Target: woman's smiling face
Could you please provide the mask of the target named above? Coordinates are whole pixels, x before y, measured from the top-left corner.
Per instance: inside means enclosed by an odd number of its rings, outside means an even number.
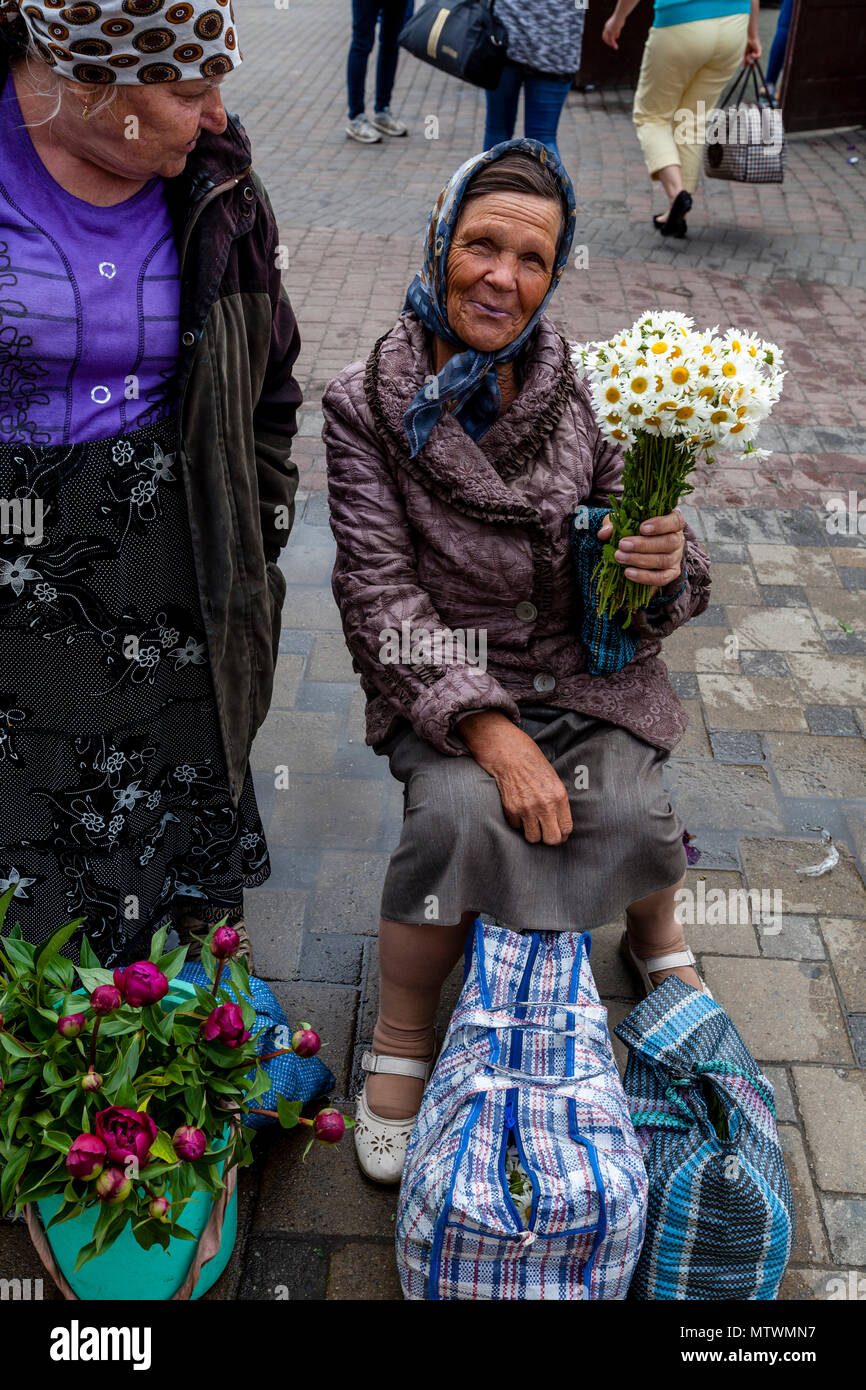
[[[517,338],[539,308],[550,286],[562,221],[560,202],[539,196],[497,191],[468,201],[461,214],[450,246],[446,270],[446,306],[450,327],[468,346],[484,351],[497,351]]]

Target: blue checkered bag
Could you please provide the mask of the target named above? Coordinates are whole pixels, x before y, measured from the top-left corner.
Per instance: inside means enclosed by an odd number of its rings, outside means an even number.
[[[412,1300],[624,1300],[642,1246],[648,1181],[612,1051],[606,1020],[589,965],[590,935],[573,933],[515,933],[477,920],[468,944],[464,985],[408,1146],[397,1215],[397,1259],[404,1295]],[[510,1195],[505,1166],[508,1143],[514,1142],[534,1191],[526,1224]]]
[[[318,1056],[303,1059],[290,1052],[270,1059],[262,1065],[272,1082],[271,1088],[254,1102],[256,1108],[276,1110],[278,1095],[289,1101],[308,1101],[330,1092],[335,1084],[335,1078]],[[289,1045],[292,1031],[285,1014],[275,995],[266,983],[254,976],[250,976],[250,996],[243,995],[255,1008],[256,1019],[251,1031],[254,1035],[264,1029],[256,1039],[256,1050],[260,1057]],[[197,962],[186,962],[177,977],[206,990],[212,989],[201,963]],[[278,1122],[270,1117],[250,1114],[244,1120],[244,1125],[255,1130]],[[230,980],[223,980],[221,985],[236,1003],[237,992]]]
[[[671,975],[614,1030],[630,1050],[624,1083],[636,1131],[645,1155],[649,1177],[649,1207],[646,1237],[629,1296],[646,1300],[774,1300],[790,1255],[794,1231],[793,1201],[775,1122],[773,1086],[759,1069],[735,1026],[718,1003]]]

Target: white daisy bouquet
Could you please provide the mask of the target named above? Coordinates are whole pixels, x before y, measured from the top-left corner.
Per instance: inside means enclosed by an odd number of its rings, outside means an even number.
[[[608,499],[614,531],[592,576],[598,580],[598,613],[609,617],[625,608],[624,628],[628,626],[633,612],[649,603],[651,587],[626,579],[621,565],[613,558],[621,538],[636,535],[643,520],[669,514],[693,488],[688,480],[702,452],[710,464],[718,447],[764,458],[770,452],[753,446],[758,429],[780,397],[783,382],[782,355],[777,345],[736,329],[699,331],[691,318],[672,310],[645,312],[630,328],[608,340],[575,346],[571,358],[588,384],[601,433],[624,448],[623,497]]]

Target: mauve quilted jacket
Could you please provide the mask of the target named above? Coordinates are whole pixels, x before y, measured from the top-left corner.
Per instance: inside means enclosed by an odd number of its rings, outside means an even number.
[[[620,488],[622,454],[599,434],[585,386],[576,377],[565,341],[545,317],[525,350],[519,395],[477,444],[451,414],[442,415],[420,455],[410,460],[401,423],[404,411],[433,370],[426,331],[413,313],[405,313],[376,345],[367,362],[353,363],[328,385],[323,401],[331,523],[338,547],[332,582],[347,643],[366,695],[367,743],[376,746],[405,717],[418,735],[446,754],[467,753],[453,722],[473,710],[496,709],[518,720],[518,700],[538,701],[604,718],[661,749],[672,749],[688,724],[659,655],[661,639],[709,605],[709,559],[686,527],[686,590],[655,614],[639,612],[630,628],[640,640],[634,660],[613,676],[589,675],[569,554],[569,518],[580,504],[601,505]],[[418,661],[381,658],[390,632],[401,633],[406,622],[414,639],[419,630],[473,629],[487,634],[486,670],[466,661]]]

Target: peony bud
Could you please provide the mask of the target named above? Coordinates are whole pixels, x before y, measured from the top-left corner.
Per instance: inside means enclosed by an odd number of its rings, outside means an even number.
[[[244,1026],[241,1008],[236,1004],[225,1004],[215,1008],[201,1026],[201,1035],[206,1042],[218,1042],[230,1048],[237,1047],[249,1039],[251,1033]]]
[[[202,1130],[191,1126],[181,1126],[174,1133],[172,1137],[172,1144],[179,1159],[194,1162],[201,1158],[205,1151],[207,1144],[206,1137]]]
[[[114,983],[121,993],[126,1003],[136,1007],[142,1007],[159,1002],[169,991],[169,982],[165,974],[150,961],[140,961],[122,969],[114,969]]]
[[[103,1171],[106,1154],[106,1145],[96,1134],[85,1133],[78,1136],[73,1142],[66,1156],[65,1164],[72,1177],[88,1181],[96,1177]]]
[[[344,1135],[346,1126],[342,1114],[334,1108],[328,1108],[319,1112],[314,1119],[313,1126],[314,1137],[321,1142],[329,1145],[338,1143]]]
[[[210,949],[216,960],[227,960],[235,954],[240,944],[240,937],[237,931],[231,926],[225,925],[216,929],[210,942]]]
[[[81,1084],[82,1089],[86,1092],[94,1092],[100,1089],[103,1083],[103,1078],[91,1067],[82,1079]]]
[[[149,1204],[148,1209],[149,1216],[157,1220],[164,1222],[168,1220],[171,1206],[170,1201],[165,1197],[159,1196],[153,1198]]]
[[[95,988],[91,994],[90,999],[91,1008],[98,1016],[105,1016],[114,1012],[120,1007],[123,1001],[121,991],[114,985],[103,985]]]
[[[118,1205],[128,1196],[132,1189],[133,1184],[131,1179],[124,1170],[117,1167],[110,1167],[101,1172],[95,1183],[95,1190],[102,1201],[109,1205]]]
[[[86,1022],[84,1014],[80,1013],[69,1015],[65,1015],[58,1020],[57,1031],[61,1036],[67,1039],[73,1039],[79,1036],[85,1027]]]
[[[321,1046],[321,1040],[315,1031],[306,1023],[302,1023],[292,1036],[291,1046],[296,1055],[302,1058],[310,1057],[316,1054]]]

